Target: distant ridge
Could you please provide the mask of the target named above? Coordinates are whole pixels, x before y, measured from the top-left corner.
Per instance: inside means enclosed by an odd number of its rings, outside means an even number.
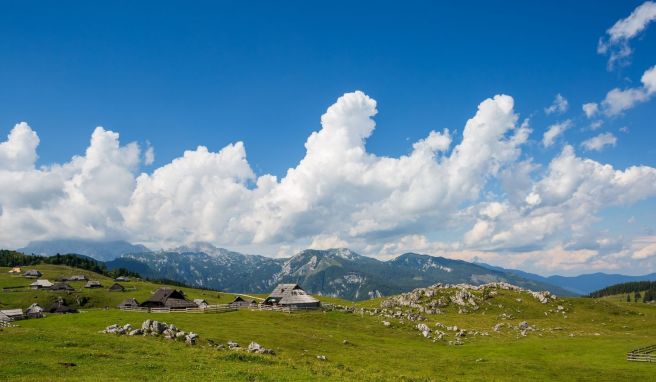
[[[608,274],[600,272],[575,276],[563,276],[555,275],[546,277],[514,269],[507,269],[482,263],[476,263],[487,268],[517,275],[527,279],[548,283],[562,288],[570,292],[580,295],[588,295],[593,292],[612,285],[630,282],[645,281],[656,281],[656,273],[637,276],[632,276],[617,274]]]
[[[132,244],[126,241],[119,240],[113,241],[101,241],[70,239],[60,239],[56,240],[36,241],[31,242],[25,247],[16,250],[26,254],[32,254],[44,256],[51,256],[58,253],[61,254],[73,253],[87,256],[102,261],[109,261],[119,257],[124,254],[128,253],[143,252],[150,252],[150,249],[142,245],[136,244]]]

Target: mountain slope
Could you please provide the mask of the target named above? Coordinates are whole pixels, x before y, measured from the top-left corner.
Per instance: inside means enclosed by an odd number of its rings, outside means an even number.
[[[631,276],[616,274],[597,273],[574,276],[565,276],[555,275],[546,277],[514,269],[507,269],[482,263],[475,263],[488,269],[495,270],[509,274],[513,274],[526,279],[557,286],[573,294],[582,295],[586,295],[603,288],[616,284],[640,281],[652,281],[656,280],[656,273],[654,273],[638,276]]]
[[[356,300],[392,295],[437,283],[460,283],[479,284],[498,281],[508,282],[528,289],[547,290],[560,295],[572,295],[565,290],[543,282],[526,279],[516,275],[488,269],[479,265],[462,261],[409,253],[385,262],[358,254],[348,249],[305,250],[288,259],[274,259],[260,256],[246,255],[200,243],[170,251],[127,254],[109,263],[109,268],[124,267],[148,277],[171,279],[194,285],[234,292],[268,293],[277,283],[299,283],[310,293]]]
[[[51,256],[58,253],[62,254],[73,253],[87,256],[102,261],[109,261],[128,253],[150,252],[150,250],[142,245],[137,245],[124,241],[97,241],[85,240],[62,239],[58,240],[38,241],[30,242],[26,247],[16,250],[26,254],[32,254],[46,256]]]

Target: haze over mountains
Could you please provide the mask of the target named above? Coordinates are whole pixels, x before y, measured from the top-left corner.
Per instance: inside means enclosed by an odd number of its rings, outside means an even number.
[[[646,280],[656,280],[656,274],[640,276],[611,275],[600,273],[570,277],[560,276],[545,277],[517,270],[502,268],[484,264],[411,253],[406,253],[386,262],[360,255],[348,249],[305,250],[289,258],[273,258],[255,255],[247,255],[214,246],[207,243],[197,243],[168,250],[155,252],[141,245],[136,245],[123,241],[100,242],[79,240],[54,240],[31,243],[18,251],[29,254],[52,255],[59,253],[75,253],[88,256],[105,262],[110,269],[121,267],[136,271],[146,277],[171,279],[193,285],[233,292],[268,293],[275,284],[282,282],[293,282],[302,284],[305,289],[313,293],[357,300],[396,294],[438,283],[462,283],[479,284],[496,281],[503,281],[534,290],[548,290],[558,295],[587,294],[595,290],[620,282]]]

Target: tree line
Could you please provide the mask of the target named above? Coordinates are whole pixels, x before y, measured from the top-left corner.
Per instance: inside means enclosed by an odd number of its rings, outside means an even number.
[[[93,272],[112,278],[123,277],[142,278],[140,274],[123,267],[116,268],[110,270],[105,263],[86,256],[75,254],[57,254],[52,256],[28,255],[16,251],[10,250],[0,249],[0,267],[31,266],[41,264],[63,265],[86,270]],[[179,281],[162,278],[143,278],[147,281],[154,283],[181,287],[194,288],[198,288]],[[204,289],[213,290],[215,289],[201,288]]]
[[[122,276],[140,278],[139,274],[124,268],[120,268],[109,270],[105,264],[89,257],[75,254],[58,254],[51,256],[28,255],[18,252],[10,250],[0,250],[0,266],[6,267],[27,266],[42,264],[63,265],[91,271],[109,277],[114,278]]]
[[[626,294],[628,303],[632,301],[637,302],[650,302],[656,300],[656,281],[638,281],[636,282],[629,282],[613,285],[591,293],[590,297],[596,298],[621,294]]]

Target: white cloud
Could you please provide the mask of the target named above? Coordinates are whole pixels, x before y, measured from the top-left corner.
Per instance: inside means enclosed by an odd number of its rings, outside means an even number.
[[[617,138],[611,133],[603,133],[588,139],[582,142],[581,146],[588,151],[599,151],[603,150],[607,146],[616,146]]]
[[[572,121],[568,119],[563,122],[551,125],[543,135],[542,144],[543,142],[544,147],[548,147],[552,146],[555,142],[556,138],[561,135],[568,129],[572,126]]]
[[[550,114],[556,113],[561,114],[567,111],[569,105],[567,99],[562,96],[561,94],[557,94],[554,99],[553,103],[548,107],[544,109],[544,110],[547,115]]]
[[[102,238],[120,235],[123,229],[120,224],[120,213],[117,206],[126,205],[134,187],[134,173],[139,163],[139,148],[135,143],[120,147],[117,134],[99,127],[93,132],[90,143],[84,156],[74,156],[69,163],[38,168],[33,165],[37,157],[35,151],[39,138],[25,122],[14,126],[6,142],[0,144],[0,153],[3,157],[0,173],[0,211],[0,243],[9,246],[24,244],[28,241],[54,237],[73,237]]]
[[[520,154],[531,131],[526,120],[519,124],[512,97],[499,95],[481,102],[475,115],[466,123],[460,140],[454,143],[451,131],[431,132],[413,144],[410,153],[397,157],[378,156],[366,151],[365,142],[375,129],[376,102],[360,91],[341,96],[321,118],[321,128],[307,137],[305,157],[280,178],[267,174],[257,176],[248,163],[244,143],[235,142],[214,153],[201,145],[149,173],[138,174],[140,165],[149,163],[148,145],[144,154],[136,143],[120,146],[118,134],[97,127],[83,156],[74,156],[69,162],[36,168],[38,137],[27,124],[16,125],[0,149],[0,245],[17,247],[31,240],[66,237],[119,238],[163,247],[199,241],[257,252],[256,248],[272,248],[281,255],[302,248],[352,247],[370,255],[388,257],[407,251],[492,260],[508,265],[545,263],[544,267],[609,267],[613,265],[592,228],[599,211],[608,206],[627,204],[656,196],[656,169],[642,165],[619,170],[611,166],[577,156],[569,145],[544,168]],[[543,137],[550,144],[572,123],[568,119],[557,134]],[[622,255],[637,263],[648,256],[643,253],[632,258],[627,246]],[[450,238],[446,241],[433,241],[435,234]]]
[[[641,260],[647,259],[652,257],[656,257],[656,236],[647,236],[638,238],[633,242],[632,253],[631,257],[634,259]]]
[[[633,88],[623,89],[615,88],[608,92],[605,98],[601,103],[604,114],[609,117],[618,115],[640,103],[648,101],[656,92],[656,65],[645,71],[641,78],[642,86]]]
[[[39,139],[36,133],[31,130],[27,123],[21,122],[14,127],[9,134],[5,142],[0,143],[0,170],[27,170],[32,169],[37,158],[36,149],[39,143]]]
[[[593,103],[587,103],[582,105],[582,109],[587,117],[590,118],[594,117],[598,112],[599,108],[597,103],[591,102]]]
[[[144,164],[148,166],[153,164],[153,163],[155,159],[155,155],[154,148],[148,144],[148,146],[144,154]]]
[[[650,23],[656,19],[656,3],[651,1],[647,1],[635,9],[627,18],[618,20],[612,27],[607,30],[607,35],[600,39],[597,50],[599,54],[609,54],[608,68],[613,69],[616,64],[622,65],[627,64],[633,51],[629,44],[629,42],[647,28]]]

